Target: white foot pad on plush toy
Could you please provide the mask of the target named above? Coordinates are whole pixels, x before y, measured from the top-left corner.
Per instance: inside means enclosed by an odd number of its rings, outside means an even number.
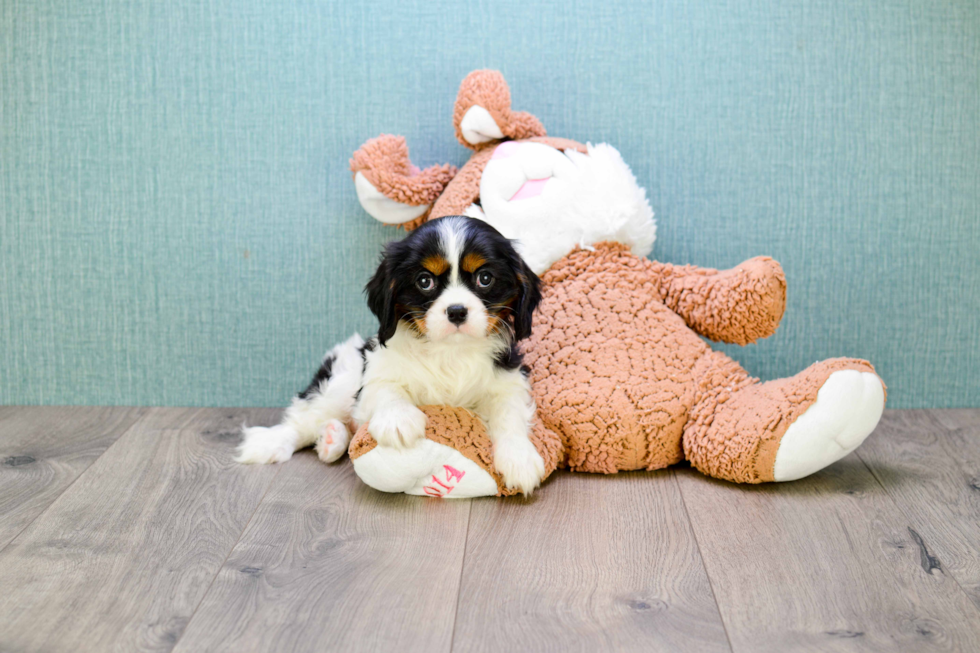
[[[875,374],[843,369],[830,375],[818,392],[817,400],[788,428],[781,441],[775,458],[774,481],[790,481],[800,479],[828,466],[855,450],[875,428],[882,414],[884,406],[884,391],[881,381]]]
[[[379,445],[354,460],[355,473],[368,485],[380,491],[447,498],[469,498],[483,496],[496,496],[498,489],[494,478],[481,467],[452,448],[424,438],[410,448],[398,449]]]
[[[357,196],[363,208],[375,219],[386,224],[402,224],[417,218],[426,212],[430,208],[428,204],[414,206],[398,202],[387,197],[374,187],[361,172],[357,172],[354,179]]]

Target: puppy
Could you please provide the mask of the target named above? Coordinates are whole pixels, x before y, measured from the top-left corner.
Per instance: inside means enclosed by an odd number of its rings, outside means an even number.
[[[508,487],[528,493],[538,486],[544,474],[544,462],[527,437],[535,409],[517,342],[531,334],[532,314],[541,297],[539,280],[520,257],[509,240],[483,221],[460,216],[450,216],[427,222],[400,241],[387,245],[378,269],[366,288],[369,308],[379,320],[379,334],[365,343],[357,334],[328,353],[310,385],[294,399],[281,424],[270,428],[246,428],[237,460],[248,464],[286,461],[295,450],[317,443],[318,456],[329,463],[343,455],[351,438],[346,423],[369,423],[368,430],[381,447],[410,447],[425,435],[426,418],[418,405],[441,404],[467,408],[482,417],[494,446],[494,465]]]

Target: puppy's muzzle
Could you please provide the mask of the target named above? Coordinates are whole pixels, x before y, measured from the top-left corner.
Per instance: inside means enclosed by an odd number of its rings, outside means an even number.
[[[446,312],[448,320],[454,325],[458,326],[466,321],[468,313],[468,309],[462,305],[457,304],[447,307]]]

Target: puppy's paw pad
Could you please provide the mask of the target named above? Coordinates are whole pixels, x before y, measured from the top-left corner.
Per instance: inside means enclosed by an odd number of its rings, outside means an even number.
[[[533,445],[525,438],[515,439],[503,440],[497,443],[494,450],[494,465],[497,471],[502,477],[507,488],[520,490],[525,496],[539,486],[545,474],[544,461]]]
[[[379,445],[399,448],[412,446],[424,437],[427,419],[424,413],[416,407],[407,404],[402,406],[395,406],[380,410],[371,418],[368,427],[369,432]]]
[[[321,461],[328,463],[336,462],[347,450],[350,438],[349,432],[346,426],[340,421],[336,419],[330,419],[324,426],[319,437],[316,444],[316,452]]]
[[[235,461],[244,464],[264,464],[284,462],[290,459],[294,451],[295,433],[292,429],[283,425],[279,425],[271,428],[263,427],[252,427],[243,429],[243,439],[237,450]]]

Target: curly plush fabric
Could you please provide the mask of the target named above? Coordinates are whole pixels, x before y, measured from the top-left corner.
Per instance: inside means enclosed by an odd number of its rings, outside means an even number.
[[[509,88],[501,73],[491,70],[478,70],[470,73],[461,83],[454,109],[453,124],[458,141],[466,147],[479,150],[489,146],[495,146],[497,142],[474,144],[464,138],[460,125],[467,110],[476,105],[486,109],[505,137],[514,140],[546,136],[545,128],[536,117],[528,113],[511,110],[511,100]]]
[[[568,466],[574,471],[613,473],[619,470],[658,469],[688,459],[705,474],[738,482],[755,483],[773,480],[773,465],[778,442],[788,426],[814,402],[818,390],[831,372],[841,369],[874,370],[864,361],[841,359],[819,363],[796,376],[760,385],[733,360],[709,348],[695,331],[714,339],[746,344],[773,333],[785,308],[785,280],[779,264],[767,258],[752,259],[732,270],[720,271],[659,263],[633,256],[623,244],[601,243],[593,251],[577,250],[553,266],[543,277],[543,299],[536,315],[533,335],[523,348],[541,420],[562,438]]]
[[[493,153],[493,148],[488,148],[474,153],[469,160],[459,171],[456,176],[460,180],[455,184],[451,184],[435,203],[426,219],[430,217],[435,218],[450,215],[462,215],[473,202],[480,196],[480,182],[484,169],[491,158]]]
[[[660,295],[666,306],[683,317],[694,330],[712,340],[745,345],[770,336],[774,333],[784,312],[786,300],[786,281],[780,265],[769,257],[755,257],[730,270],[721,271],[693,266],[678,266],[645,260],[643,265],[659,278]]]
[[[849,369],[874,373],[874,368],[865,360],[842,358],[830,359],[816,363],[797,375],[760,384],[731,359],[718,352],[712,351],[700,360],[695,371],[697,393],[684,430],[683,447],[685,458],[700,471],[710,476],[745,483],[759,483],[773,480],[773,468],[778,447],[789,426],[816,401],[818,391],[833,372]]]
[[[385,134],[365,142],[353,155],[350,161],[350,168],[353,174],[361,173],[373,187],[391,200],[410,206],[419,206],[431,204],[437,200],[457,173],[456,167],[448,164],[434,165],[421,171],[411,163],[407,144],[404,137]],[[411,221],[400,226],[408,230],[415,228],[426,221],[430,211]]]

